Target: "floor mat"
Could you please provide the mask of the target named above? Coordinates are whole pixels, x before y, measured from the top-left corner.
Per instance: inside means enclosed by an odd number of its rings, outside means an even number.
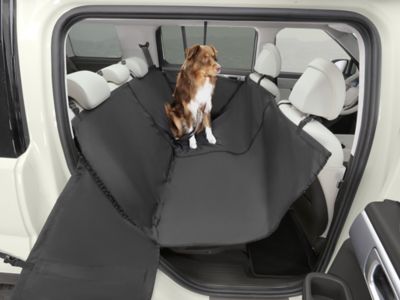
[[[289,213],[282,220],[277,230],[272,235],[265,239],[252,243],[248,244],[248,251],[251,263],[250,262],[252,271],[255,276],[289,276],[306,274],[311,271],[312,267],[315,262],[316,258],[312,249],[302,233],[301,233]]]
[[[161,269],[167,272],[172,272],[172,274],[179,274],[179,277],[184,279],[191,283],[204,288],[215,290],[226,289],[240,291],[244,294],[251,294],[255,291],[261,293],[269,287],[273,286],[278,288],[290,286],[298,286],[303,278],[299,276],[280,278],[276,278],[263,276],[254,276],[249,267],[249,260],[245,245],[235,247],[232,246],[230,250],[212,254],[182,254],[165,248],[161,250],[162,261],[161,264]]]
[[[0,284],[0,300],[9,300],[11,299],[11,295],[13,287],[12,285],[2,284]]]

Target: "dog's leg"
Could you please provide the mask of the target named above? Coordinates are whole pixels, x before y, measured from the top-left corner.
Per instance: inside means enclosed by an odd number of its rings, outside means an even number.
[[[211,120],[210,113],[206,113],[204,116],[203,120],[203,124],[205,128],[205,132],[207,141],[211,144],[216,144],[216,139],[214,136],[212,132],[211,125]]]
[[[191,149],[196,149],[197,147],[197,142],[195,136],[196,135],[194,135],[190,137],[189,140],[189,145]]]

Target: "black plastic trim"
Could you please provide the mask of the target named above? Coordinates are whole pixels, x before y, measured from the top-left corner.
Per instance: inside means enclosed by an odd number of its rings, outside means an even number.
[[[184,7],[162,6],[105,6],[85,6],[73,9],[64,14],[58,21],[53,31],[52,44],[52,69],[54,98],[59,132],[66,159],[70,170],[74,169],[76,161],[76,151],[69,128],[69,124],[66,107],[64,104],[66,91],[65,87],[64,44],[67,31],[74,23],[86,18],[123,18],[146,19],[175,19],[220,20],[243,21],[249,20],[256,21],[276,21],[289,20],[295,22],[324,22],[347,23],[359,31],[363,38],[366,49],[365,101],[359,141],[355,156],[351,161],[337,200],[338,205],[328,238],[327,246],[321,257],[317,270],[326,269],[356,192],[366,165],[374,136],[377,119],[380,82],[380,68],[381,54],[380,39],[376,28],[367,18],[360,14],[348,11],[301,9],[238,8],[226,7]],[[162,263],[162,267],[170,275],[187,287],[193,290],[210,295],[226,295],[231,294],[238,295],[241,291],[236,291],[229,287],[221,287],[217,289],[205,289],[199,286],[192,286]],[[266,288],[263,295],[289,296],[300,293],[302,280],[300,280],[297,286]]]
[[[386,200],[382,202],[371,202],[365,209],[369,219],[381,242],[393,266],[398,274],[400,274],[400,241],[399,237],[400,219],[400,202],[391,200]]]
[[[331,274],[319,273],[309,273],[306,277],[304,281],[303,296],[303,300],[333,299],[348,300],[353,300],[351,292],[346,282],[344,282],[341,278]]]
[[[285,72],[281,72],[278,77],[279,78],[291,79],[295,79],[295,80],[299,79],[302,74],[303,73],[287,72],[283,71]]]
[[[0,273],[0,287],[2,284],[9,285],[15,285],[19,278],[19,274],[9,273]],[[1,297],[1,293],[0,295]]]
[[[290,284],[286,284],[283,288],[286,292],[282,293],[282,288],[277,289],[273,288],[257,288],[250,286],[246,288],[222,287],[224,286],[213,287],[200,285],[186,278],[179,273],[175,269],[167,260],[160,256],[160,269],[174,279],[179,284],[194,292],[209,296],[226,298],[227,297],[235,298],[240,297],[240,299],[249,297],[259,299],[259,297],[274,297],[278,295],[280,300],[283,297],[288,297],[297,296],[301,292],[302,288],[303,278],[299,277],[298,281],[290,281]],[[285,282],[287,278],[280,278],[279,282]]]
[[[1,32],[0,37],[0,50],[1,68],[0,72],[1,84],[1,90],[0,94],[2,109],[0,109],[2,125],[0,134],[0,138],[2,145],[0,145],[0,157],[10,157],[15,158],[25,152],[29,143],[29,138],[22,93],[19,65],[17,41],[16,18],[16,0],[0,0],[0,8],[0,28]]]

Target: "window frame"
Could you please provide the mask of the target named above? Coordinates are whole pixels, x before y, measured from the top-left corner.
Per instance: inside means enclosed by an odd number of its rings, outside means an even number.
[[[156,38],[157,52],[159,64],[161,70],[172,71],[178,71],[182,64],[176,64],[168,63],[164,58],[164,51],[162,43],[162,25],[157,28],[156,33]],[[255,33],[251,65],[250,69],[232,68],[227,68],[222,67],[222,74],[245,76],[253,72],[256,58],[258,41],[258,32],[256,28],[252,27],[247,27],[254,29]],[[182,27],[185,28],[185,26]],[[184,49],[181,50],[184,51]]]

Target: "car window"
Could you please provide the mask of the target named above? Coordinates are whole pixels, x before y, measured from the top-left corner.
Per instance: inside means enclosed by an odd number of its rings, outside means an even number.
[[[320,29],[285,28],[278,32],[276,39],[276,45],[280,51],[282,58],[282,71],[287,72],[302,73],[305,69],[309,62],[318,57],[326,59],[330,61],[340,59],[350,59],[349,55],[326,33]]]
[[[119,58],[122,56],[120,44],[115,26],[111,24],[101,23],[88,23],[80,22],[72,27],[69,33],[70,52],[72,52],[74,56],[83,57]]]
[[[223,69],[235,69],[249,71],[252,69],[254,57],[254,51],[257,35],[255,28],[239,27],[209,27],[207,28],[206,43],[216,47],[218,51],[218,60]],[[161,26],[161,38],[163,53],[163,59],[166,64],[175,64],[180,65],[184,60],[184,44],[182,31],[182,27],[178,26]],[[187,46],[189,47],[195,44],[203,44],[204,32],[204,28],[200,26],[185,26]]]

